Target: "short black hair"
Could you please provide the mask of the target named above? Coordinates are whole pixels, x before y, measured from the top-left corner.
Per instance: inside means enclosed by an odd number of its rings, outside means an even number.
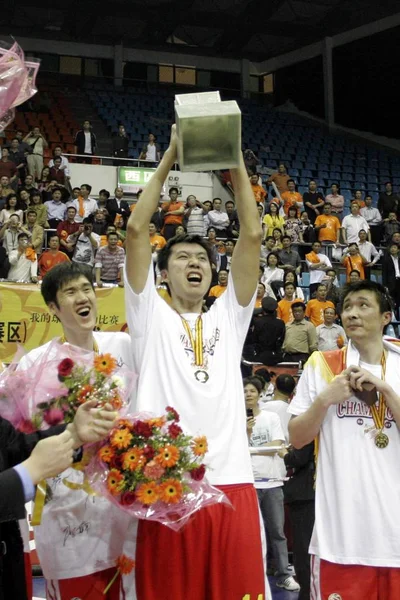
[[[316,289],[318,290],[321,287],[323,287],[327,289],[327,284],[323,282],[321,282],[319,283],[318,284]]]
[[[279,374],[275,381],[275,386],[278,391],[286,395],[290,396],[293,392],[296,386],[296,382],[293,376],[289,374]]]
[[[22,232],[18,234],[17,240],[19,241],[21,239],[25,238],[29,239],[29,237],[27,233],[23,232]]]
[[[62,194],[62,192],[61,188],[57,187],[56,187],[52,189],[51,193],[52,195],[56,192],[58,191],[59,192]]]
[[[385,312],[392,312],[393,308],[393,303],[392,299],[385,289],[383,285],[366,279],[353,283],[347,283],[342,290],[341,300],[342,310],[346,297],[351,294],[362,291],[370,291],[374,294],[378,302],[381,314]]]
[[[157,261],[157,265],[160,271],[166,270],[168,267],[168,261],[173,247],[178,244],[196,244],[201,246],[207,253],[210,265],[214,264],[213,254],[210,245],[201,236],[184,234],[185,235],[180,235],[170,238],[165,246],[159,251]]]
[[[10,209],[10,205],[9,203],[11,198],[15,197],[16,199],[16,203],[15,210],[19,210],[21,208],[19,199],[17,194],[13,192],[7,195],[4,207],[8,210]]]
[[[177,187],[173,186],[174,187],[170,187],[168,191],[168,195],[169,194],[173,191],[176,191],[177,194],[179,194],[179,189]]]
[[[268,236],[265,238],[265,242],[272,239],[275,243],[275,240],[273,236]]]
[[[353,273],[357,273],[360,277],[361,275],[361,274],[359,270],[357,269],[352,269],[349,274],[350,276]]]
[[[99,195],[102,194],[106,196],[107,198],[107,200],[110,196],[110,192],[109,191],[105,189],[101,189],[99,192]]]
[[[256,376],[251,376],[244,379],[243,380],[243,388],[247,385],[253,385],[257,390],[260,395],[262,391],[264,386],[263,385],[260,378]]]
[[[291,306],[291,309],[293,313],[293,309],[301,307],[305,312],[306,308],[306,307],[305,303],[299,300],[299,301],[294,302]]]
[[[279,255],[275,252],[270,252],[268,255],[266,261],[267,259],[267,265],[269,261],[269,258],[272,256],[276,258],[279,263]]]
[[[296,186],[296,183],[294,179],[291,178],[287,180],[287,184],[290,183],[290,182],[295,184]]]
[[[294,282],[286,282],[286,284],[285,282],[283,286],[284,288],[285,290],[289,285],[294,287],[296,290],[296,286]]]
[[[290,236],[285,234],[285,235],[282,236],[281,240],[283,241],[285,239],[289,239],[290,242],[292,242],[292,240]]]
[[[228,200],[225,202],[225,206],[228,204],[233,204],[231,205],[235,206],[235,202],[232,200]]]
[[[48,236],[47,237],[47,241],[51,241],[50,240],[56,237],[58,240],[59,241],[60,239],[56,232],[49,232]]]
[[[76,207],[72,205],[71,205],[67,207],[66,208],[66,212],[68,212],[68,210],[73,209],[75,212],[76,214],[77,210]]]
[[[80,190],[82,187],[86,188],[89,193],[91,192],[92,188],[92,186],[88,184],[83,184],[80,186]]]
[[[93,288],[93,271],[90,266],[82,263],[70,262],[64,262],[55,266],[44,276],[41,287],[41,294],[47,306],[52,302],[59,308],[57,297],[57,293],[69,282],[77,279],[82,276],[86,278]]]
[[[37,211],[36,211],[33,209],[29,209],[28,211],[27,209],[26,215],[28,216],[30,214],[35,214],[37,217]]]

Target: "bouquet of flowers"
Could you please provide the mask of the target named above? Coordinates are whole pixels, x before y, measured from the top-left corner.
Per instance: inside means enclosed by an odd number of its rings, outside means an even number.
[[[179,530],[196,510],[212,504],[224,502],[230,504],[223,492],[214,487],[205,479],[206,469],[204,457],[208,449],[206,436],[194,437],[185,434],[179,424],[180,417],[173,407],[166,407],[166,416],[156,417],[146,414],[125,417],[119,420],[105,442],[101,443],[85,471],[90,485],[94,490],[138,518],[158,521],[175,530]]]
[[[109,403],[119,412],[128,406],[130,393],[134,382],[134,374],[124,367],[119,367],[115,358],[109,354],[94,354],[68,344],[60,344],[57,339],[49,344],[47,351],[36,360],[30,360],[28,356],[23,356],[18,363],[0,374],[0,414],[12,422],[17,429],[27,433],[63,423],[71,423],[79,406],[86,401],[97,401],[97,407]]]

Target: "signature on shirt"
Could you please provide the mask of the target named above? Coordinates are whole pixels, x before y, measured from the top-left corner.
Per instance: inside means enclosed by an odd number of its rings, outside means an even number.
[[[63,546],[65,546],[69,538],[74,538],[78,535],[85,534],[83,533],[88,533],[90,529],[90,523],[86,521],[82,521],[78,526],[72,528],[69,524],[61,531],[64,535],[64,539]]]

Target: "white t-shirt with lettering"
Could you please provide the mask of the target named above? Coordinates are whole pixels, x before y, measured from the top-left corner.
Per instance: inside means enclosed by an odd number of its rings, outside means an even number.
[[[384,433],[389,437],[389,445],[382,449],[376,447],[373,436],[364,430],[374,426],[370,408],[363,402],[353,396],[344,403],[330,407],[320,429],[316,482],[316,512],[315,525],[309,552],[333,563],[400,568],[400,514],[399,510],[400,492],[399,462],[400,452],[400,433],[390,410],[386,409]],[[287,410],[293,415],[301,415],[310,407],[319,393],[328,385],[329,373],[326,362],[316,351],[310,358],[300,379],[295,396]],[[394,390],[400,390],[400,359],[398,347],[384,339],[384,344],[388,349],[386,368],[386,379]],[[347,351],[346,366],[358,364],[369,371],[381,372],[381,366],[361,365],[358,351],[349,343]]]
[[[216,485],[253,482],[253,478],[246,431],[246,414],[240,365],[242,348],[253,312],[254,297],[247,307],[241,307],[236,298],[233,281],[230,275],[226,292],[214,303],[209,312],[202,314],[204,359],[208,380],[203,383],[205,377],[194,364],[193,351],[180,316],[156,292],[152,264],[144,290],[138,295],[134,293],[126,279],[125,288],[127,317],[132,343],[135,371],[139,374],[137,394],[137,411],[150,411],[158,415],[164,414],[166,406],[171,405],[179,412],[183,430],[192,436],[207,435],[209,451],[204,459],[209,468],[208,480]],[[198,314],[184,315],[193,330]]]
[[[43,572],[46,579],[67,579],[84,576],[113,567],[124,550],[124,541],[127,534],[134,540],[137,521],[102,497],[88,495],[83,489],[72,490],[62,483],[64,479],[80,485],[83,481],[83,475],[80,471],[70,468],[57,477],[47,480],[53,497],[44,507],[40,526],[34,527],[36,547]],[[95,332],[94,337],[99,347],[99,351],[112,354],[120,365],[124,364],[132,370],[131,340],[128,334],[120,332]],[[51,342],[29,352],[28,358],[35,360],[46,352]]]
[[[284,485],[282,479],[286,474],[286,469],[283,461],[277,454],[269,456],[265,455],[252,455],[251,459],[255,482],[256,489],[268,489]],[[278,415],[271,412],[262,411],[255,418],[255,424],[249,441],[250,447],[261,447],[270,442],[276,440],[284,441],[284,434],[280,420]]]

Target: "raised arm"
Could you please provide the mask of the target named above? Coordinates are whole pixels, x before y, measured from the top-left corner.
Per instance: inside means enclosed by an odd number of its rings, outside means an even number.
[[[259,215],[245,166],[242,157],[239,168],[231,170],[231,175],[238,215],[240,223],[240,231],[239,236],[232,259],[231,269],[236,296],[238,301],[241,306],[246,306],[250,303],[257,285],[260,253],[262,233],[259,220]]]
[[[146,283],[149,269],[152,259],[151,245],[149,238],[148,227],[152,216],[157,209],[162,187],[167,177],[177,158],[177,138],[175,125],[173,125],[171,132],[171,138],[169,147],[164,154],[162,159],[152,177],[146,186],[137,203],[135,210],[130,216],[127,226],[126,247],[126,273],[128,281],[134,292],[138,294],[142,292]]]

